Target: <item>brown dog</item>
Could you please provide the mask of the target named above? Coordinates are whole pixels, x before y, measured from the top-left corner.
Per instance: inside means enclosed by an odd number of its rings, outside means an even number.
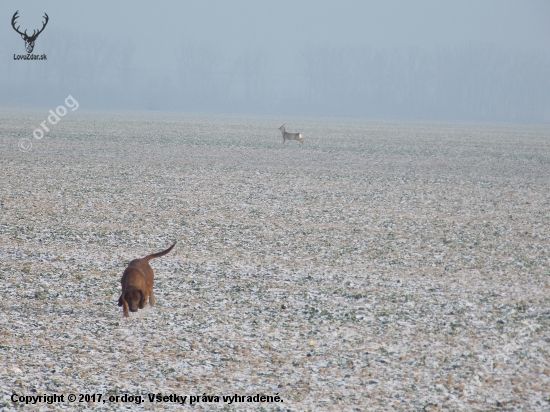
[[[147,297],[151,306],[154,306],[155,300],[153,289],[154,274],[149,262],[151,259],[163,256],[170,252],[177,242],[175,241],[173,245],[164,251],[149,255],[144,258],[132,260],[125,270],[121,279],[122,292],[118,302],[118,306],[123,306],[123,312],[125,317],[129,316],[128,311],[137,312],[138,308],[143,309],[146,305]]]

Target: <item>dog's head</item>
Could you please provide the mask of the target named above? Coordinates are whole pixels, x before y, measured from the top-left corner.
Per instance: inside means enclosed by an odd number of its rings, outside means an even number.
[[[136,312],[140,309],[143,309],[145,306],[145,297],[143,293],[140,289],[133,289],[125,292],[124,298],[128,304],[128,307],[131,312]]]

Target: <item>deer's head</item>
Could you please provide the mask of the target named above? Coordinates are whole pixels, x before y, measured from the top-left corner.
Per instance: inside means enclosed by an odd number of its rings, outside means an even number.
[[[16,21],[18,17],[18,11],[15,12],[12,18],[12,26],[17,33],[21,35],[22,38],[25,42],[25,46],[28,54],[33,52],[34,46],[36,40],[39,34],[43,31],[47,24],[49,19],[48,15],[45,13],[44,17],[45,19],[43,26],[40,30],[34,30],[31,36],[27,35],[27,29],[25,32],[21,32],[19,29],[20,26],[15,27]]]

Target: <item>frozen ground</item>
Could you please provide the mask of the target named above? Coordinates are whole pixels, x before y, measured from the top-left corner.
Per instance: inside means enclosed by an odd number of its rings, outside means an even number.
[[[0,409],[16,409],[9,396],[60,393],[136,394],[223,395],[279,394],[283,403],[196,403],[193,410],[485,410],[550,410],[550,128],[537,127],[462,126],[286,120],[288,130],[303,133],[305,146],[290,141],[281,147],[280,119],[181,118],[176,116],[87,114],[81,110],[66,116],[43,140],[33,140],[33,150],[26,153],[17,150],[18,139],[29,136],[48,113],[0,113]],[[157,305],[124,319],[117,303],[122,272],[128,261],[166,248],[175,238],[181,241],[171,254],[153,261]],[[55,409],[173,409],[175,404],[145,402],[140,405],[119,403],[57,403]]]

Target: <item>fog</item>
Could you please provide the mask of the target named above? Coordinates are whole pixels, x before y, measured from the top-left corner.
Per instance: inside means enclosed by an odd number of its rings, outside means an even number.
[[[83,108],[115,110],[156,110],[201,113],[230,113],[280,115],[352,116],[378,119],[469,121],[498,121],[531,123],[550,122],[550,2],[545,0],[499,1],[474,0],[444,1],[325,1],[321,0],[275,1],[110,1],[99,0],[91,2],[49,1],[3,1],[0,5],[0,107],[55,107],[68,95],[74,96]],[[12,17],[18,9],[17,26],[31,34],[42,27],[44,12],[49,16],[48,24],[36,39],[33,55],[47,55],[47,60],[16,60],[16,55],[26,55],[25,42],[11,26]]]

